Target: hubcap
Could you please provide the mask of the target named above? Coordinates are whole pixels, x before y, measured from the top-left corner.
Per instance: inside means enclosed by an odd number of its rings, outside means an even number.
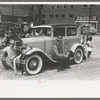
[[[76,53],[76,57],[75,57],[77,61],[81,60],[81,51],[79,51]]]
[[[35,61],[33,61],[33,66],[37,66],[37,62]]]
[[[29,62],[29,66],[28,64],[30,70],[36,70],[38,66],[38,59],[33,58],[33,60],[32,58]]]

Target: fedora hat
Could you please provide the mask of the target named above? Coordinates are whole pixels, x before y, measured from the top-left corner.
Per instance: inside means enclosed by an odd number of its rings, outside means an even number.
[[[62,40],[62,36],[58,36],[56,40]]]

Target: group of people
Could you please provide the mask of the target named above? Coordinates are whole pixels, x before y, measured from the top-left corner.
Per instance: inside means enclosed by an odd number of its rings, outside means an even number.
[[[92,52],[93,45],[92,44],[92,36],[88,36],[85,38],[87,38],[85,43],[83,44],[84,46],[85,51],[86,55],[86,59],[88,60],[89,59]]]
[[[83,32],[82,40],[83,41],[81,41],[83,45],[85,50],[86,58],[89,59],[92,52],[92,47],[93,49],[92,42],[92,37],[89,33],[89,29],[90,30],[88,23],[87,25],[83,25],[82,29],[83,27],[82,31],[83,29],[82,34]]]

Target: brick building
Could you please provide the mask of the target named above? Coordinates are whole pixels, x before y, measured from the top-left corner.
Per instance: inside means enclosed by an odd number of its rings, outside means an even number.
[[[42,5],[43,4],[39,5],[34,5],[36,4],[30,5],[22,5],[24,4],[18,5],[19,4],[15,5],[10,5],[2,4],[4,5],[0,5],[0,21],[4,21],[17,22],[20,17],[23,21],[29,21],[33,22],[32,21],[36,24],[38,24],[40,21],[40,24],[47,24],[64,23],[70,23],[74,24],[75,23],[79,24],[84,23],[89,23],[89,19],[90,21],[91,25],[92,23],[100,32],[100,12],[99,8],[100,10],[100,5],[70,5],[66,4],[66,5],[61,4],[63,5],[50,5],[48,4]]]
[[[41,24],[47,24],[62,23],[73,23],[71,24],[76,23],[80,24],[83,23],[89,23],[93,24],[100,32],[100,27],[99,29],[100,23],[100,5],[90,5],[92,6],[88,5],[41,5],[41,9],[40,7],[41,12],[40,15],[39,14],[39,5],[34,5],[33,12],[33,19],[36,24],[36,19],[40,17],[39,16],[41,16]]]

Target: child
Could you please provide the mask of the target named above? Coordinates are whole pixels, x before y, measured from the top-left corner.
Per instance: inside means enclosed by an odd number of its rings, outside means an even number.
[[[92,37],[90,37],[92,36],[88,37],[86,45],[87,45],[87,58],[89,59],[92,52],[92,44],[91,40],[92,42]]]

